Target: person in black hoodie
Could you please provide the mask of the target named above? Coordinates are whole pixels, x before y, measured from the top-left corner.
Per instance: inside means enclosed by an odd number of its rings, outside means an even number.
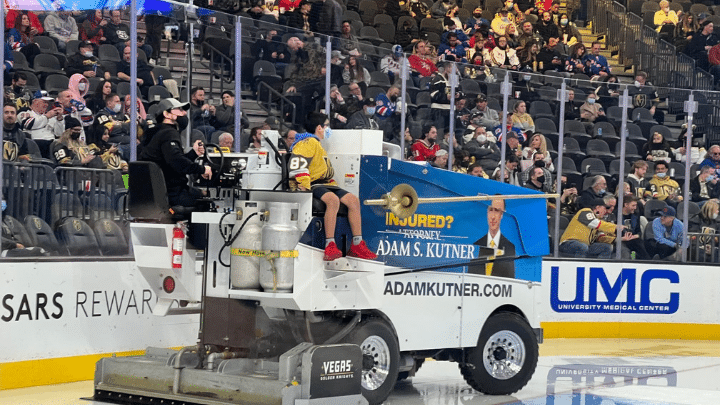
[[[188,185],[187,174],[201,175],[204,179],[209,179],[212,175],[211,167],[193,162],[197,157],[203,153],[204,147],[194,148],[184,155],[182,147],[180,131],[184,130],[188,123],[187,112],[189,108],[189,102],[181,103],[175,99],[170,98],[160,101],[157,117],[158,124],[145,133],[143,148],[139,160],[156,162],[164,175],[170,206],[194,207],[199,199],[203,196],[201,191]]]

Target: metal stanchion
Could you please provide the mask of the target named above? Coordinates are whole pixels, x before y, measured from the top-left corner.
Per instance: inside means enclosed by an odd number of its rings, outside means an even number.
[[[449,126],[449,132],[450,132],[448,141],[449,145],[447,167],[448,171],[452,171],[452,165],[453,147],[455,136],[454,132],[455,128],[455,100],[456,90],[458,82],[457,77],[456,63],[452,63],[450,72],[448,76],[450,84],[450,103]]]
[[[137,0],[131,0],[130,26],[131,48],[130,73],[130,95],[131,99],[130,122],[132,123],[130,126],[130,161],[137,161],[137,118],[138,114],[137,107],[137,25],[137,15],[138,11],[137,6]]]
[[[622,210],[624,202],[624,183],[625,157],[626,151],[625,142],[627,138],[627,123],[628,109],[632,107],[632,101],[629,96],[627,86],[626,86],[621,97],[619,99],[619,105],[622,109],[622,120],[620,132],[621,134],[620,146],[621,144],[618,188],[621,192],[618,192],[616,211],[617,216],[616,225],[616,260],[622,260],[622,254],[623,218],[623,214]]]
[[[242,17],[238,16],[236,19],[235,32],[235,89],[234,112],[234,152],[239,153],[242,147],[242,110],[241,105],[242,65],[241,67],[242,53]]]
[[[557,166],[555,169],[557,173],[556,178],[556,191],[558,195],[556,202],[555,212],[554,231],[555,238],[553,238],[553,255],[556,259],[559,255],[560,224],[562,187],[562,163],[564,155],[564,127],[565,105],[567,86],[566,80],[563,79],[557,98],[559,102],[558,133],[558,153]]]
[[[682,242],[682,261],[687,262],[689,223],[689,211],[690,191],[689,187],[691,179],[690,169],[691,164],[692,130],[694,115],[698,110],[698,104],[694,99],[694,94],[691,92],[688,99],[685,103],[684,110],[687,114],[687,122],[686,143],[685,148],[686,152],[685,171],[685,178],[683,190],[683,201],[685,202],[683,205],[683,236],[684,240]]]
[[[406,98],[406,90],[407,86],[406,83],[408,74],[407,65],[407,59],[404,53],[402,59],[401,73],[401,77],[402,81],[401,86],[401,94],[402,100],[401,111],[400,134],[400,143],[402,158],[403,161],[405,157],[405,142],[406,120],[407,103],[408,101]]]

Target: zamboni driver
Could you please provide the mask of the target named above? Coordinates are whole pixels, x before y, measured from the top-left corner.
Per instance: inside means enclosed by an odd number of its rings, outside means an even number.
[[[319,141],[326,137],[330,139],[331,133],[328,117],[324,114],[312,111],[308,115],[305,125],[306,133],[297,134],[294,141],[290,147],[291,156],[289,164],[290,177],[295,179],[301,191],[312,190],[313,197],[322,200],[326,206],[324,221],[326,244],[324,255],[324,261],[331,261],[342,257],[342,253],[338,248],[334,238],[337,214],[341,203],[348,207],[348,218],[353,236],[352,243],[348,256],[366,259],[374,259],[378,256],[368,249],[362,238],[360,203],[358,197],[338,187],[337,183],[333,179],[334,172],[326,152]]]

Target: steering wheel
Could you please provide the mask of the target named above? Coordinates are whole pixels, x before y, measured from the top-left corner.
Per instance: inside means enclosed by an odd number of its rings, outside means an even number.
[[[193,183],[197,183],[205,186],[210,187],[215,185],[219,179],[220,174],[219,170],[223,167],[225,158],[222,150],[217,144],[206,143],[204,146],[204,154],[196,159],[202,163],[208,165],[212,168],[217,167],[217,170],[213,169],[213,174],[211,179],[203,179],[198,175],[194,180],[193,178]],[[220,161],[218,166],[208,155],[208,151],[210,147],[214,148],[220,155]]]

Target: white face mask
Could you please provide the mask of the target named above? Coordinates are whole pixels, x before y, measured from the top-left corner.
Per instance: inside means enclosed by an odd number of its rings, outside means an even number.
[[[122,106],[119,104],[115,104],[113,108],[113,110],[115,113],[119,113],[121,110]]]
[[[93,52],[91,51],[87,51],[89,52],[84,52],[83,55],[88,58],[93,56]]]
[[[636,80],[637,81],[634,81],[635,86],[639,88],[640,86],[641,88],[641,84],[640,82]]]
[[[487,140],[487,136],[485,135],[479,135],[477,138],[477,142],[480,143],[485,143]]]
[[[718,213],[714,213],[712,216],[713,221],[714,220],[718,218]]]
[[[86,88],[86,84],[84,83],[78,83],[78,90],[80,91],[84,91]]]
[[[656,174],[658,178],[662,178],[666,177],[666,173],[662,172],[660,172],[656,173]]]

